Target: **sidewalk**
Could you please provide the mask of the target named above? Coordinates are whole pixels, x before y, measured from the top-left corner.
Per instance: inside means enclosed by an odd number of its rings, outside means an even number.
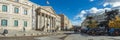
[[[48,32],[38,31],[32,30],[23,32],[23,31],[10,30],[9,30],[7,35],[5,36],[4,36],[0,34],[0,37],[9,37],[22,36],[38,36],[45,35],[49,35],[53,34],[64,33],[62,32]],[[1,34],[1,30],[0,32]]]
[[[48,39],[51,40],[49,39],[53,40],[54,39],[55,40],[56,38],[59,39],[60,37],[60,39],[65,36],[67,36],[65,34],[61,34],[57,35],[53,34],[52,35],[40,36],[26,36],[14,37],[0,37],[0,40],[42,40]],[[47,38],[46,39],[46,37],[47,37]],[[42,38],[43,39],[41,39],[41,38]]]

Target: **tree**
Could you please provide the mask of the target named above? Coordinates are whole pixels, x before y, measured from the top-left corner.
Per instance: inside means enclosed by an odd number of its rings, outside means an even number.
[[[113,27],[117,24],[112,22],[115,22],[112,20],[116,18],[115,17],[119,12],[119,10],[117,8],[116,10],[112,10],[112,11],[105,12],[106,16],[105,20],[106,20],[105,26],[106,24],[105,28],[106,26],[106,29],[109,29],[109,27]]]
[[[88,22],[88,26],[89,28],[93,28],[97,27],[97,21],[92,19],[94,18],[90,16],[88,18],[87,16]]]

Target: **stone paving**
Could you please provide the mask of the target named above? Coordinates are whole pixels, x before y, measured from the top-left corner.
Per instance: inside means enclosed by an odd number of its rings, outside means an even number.
[[[1,37],[10,37],[14,36],[12,37],[17,36],[34,36],[45,35],[58,33],[63,33],[61,32],[47,32],[39,31],[31,30],[23,32],[23,31],[11,30],[9,30],[7,35],[5,36],[4,36],[0,34],[0,38]],[[0,30],[0,33],[4,32],[1,30]]]
[[[22,32],[21,31],[13,31],[14,33],[11,34],[9,31],[9,34],[7,36],[0,36],[0,40],[35,40],[36,39],[37,40],[37,39],[39,40],[40,39],[40,40],[61,40],[64,39],[64,36],[66,36],[66,35],[64,35],[63,33],[70,33],[65,31],[63,32],[63,31],[61,32],[60,30],[59,32],[52,32],[52,33],[51,32],[37,32],[37,31],[35,31],[33,32],[33,30],[32,31]],[[24,35],[24,33],[28,33],[27,36],[26,35],[25,36],[23,36]],[[34,33],[34,35],[28,36],[28,35],[30,35],[31,33]],[[39,35],[35,33],[40,33],[41,35]],[[16,37],[15,34],[19,34],[19,36],[17,35]],[[12,32],[12,31],[11,31]],[[17,32],[17,33],[16,32]],[[50,33],[51,33],[51,34]]]
[[[44,39],[50,40],[54,40],[52,39],[57,40],[57,39],[62,37],[66,35],[61,34],[53,34],[51,35],[46,35],[34,36],[23,36],[11,37],[0,37],[0,40],[46,40]]]
[[[34,40],[34,37],[27,36],[25,37],[0,37],[0,40]]]

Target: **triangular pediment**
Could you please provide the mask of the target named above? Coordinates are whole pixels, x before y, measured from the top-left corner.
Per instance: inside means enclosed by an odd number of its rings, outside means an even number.
[[[51,13],[55,14],[55,12],[51,6],[42,6],[42,8],[50,12]]]

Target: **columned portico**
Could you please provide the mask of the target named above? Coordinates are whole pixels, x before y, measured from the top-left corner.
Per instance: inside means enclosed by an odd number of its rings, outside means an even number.
[[[52,9],[51,8],[46,10],[47,9],[42,8],[38,8],[37,10],[36,8],[37,16],[36,14],[37,18],[36,17],[37,21],[36,23],[37,23],[36,29],[38,29],[46,32],[50,32],[54,30],[55,30],[56,27],[55,24],[56,26],[55,22],[57,21],[55,21],[57,17],[56,16],[56,15]]]

